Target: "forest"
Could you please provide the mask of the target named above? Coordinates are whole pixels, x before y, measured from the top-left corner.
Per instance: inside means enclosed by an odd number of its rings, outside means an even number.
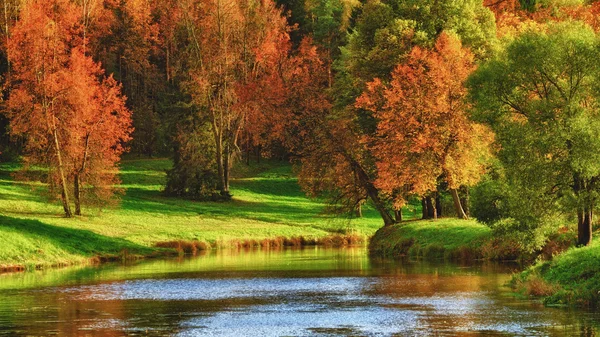
[[[424,220],[441,217],[474,218],[490,227],[495,233],[518,234],[518,239],[529,251],[539,250],[559,229],[575,226],[578,247],[591,244],[595,213],[600,199],[600,1],[568,0],[212,0],[2,0],[0,70],[2,81],[0,161],[19,164],[14,180],[40,182],[47,186],[49,202],[59,202],[66,218],[81,216],[88,208],[117,207],[124,192],[119,174],[121,156],[173,158],[161,194],[169,198],[222,203],[224,208],[233,196],[230,189],[232,167],[267,160],[291,162],[303,191],[310,197],[328,201],[326,211],[342,217],[360,217],[364,206],[376,210],[383,227],[403,222],[403,208],[419,209]]]

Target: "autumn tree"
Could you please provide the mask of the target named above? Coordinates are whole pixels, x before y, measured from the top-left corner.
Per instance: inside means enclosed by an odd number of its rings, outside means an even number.
[[[110,77],[106,78],[97,64],[82,51],[83,34],[81,16],[81,8],[65,0],[39,0],[27,2],[22,9],[20,18],[13,30],[9,43],[11,49],[10,60],[14,70],[12,78],[7,114],[11,123],[11,134],[25,137],[26,154],[24,158],[26,166],[39,165],[48,168],[48,182],[53,189],[57,188],[62,200],[65,216],[72,216],[71,203],[73,195],[77,214],[81,214],[82,194],[92,195],[103,201],[110,199],[114,191],[112,184],[116,183],[115,166],[123,150],[122,143],[130,138],[130,113],[124,106],[124,99],[120,93],[120,86]]]
[[[534,228],[561,212],[576,216],[578,224],[578,245],[587,245],[591,243],[593,212],[598,203],[600,168],[600,114],[598,98],[598,75],[599,39],[590,27],[577,22],[564,22],[545,25],[530,25],[506,46],[498,56],[480,67],[470,82],[480,121],[486,121],[496,132],[502,149],[499,156],[505,168],[508,184],[515,199],[509,214],[527,228]]]
[[[125,149],[124,144],[131,139],[131,113],[125,106],[125,100],[121,93],[121,87],[112,76],[106,78],[100,67],[91,58],[84,55],[78,48],[72,51],[68,72],[71,76],[68,101],[75,117],[67,126],[70,130],[73,149],[69,151],[69,158],[73,160],[70,176],[73,180],[74,192],[75,214],[80,216],[82,202],[86,200],[96,204],[110,200],[116,190],[115,186],[120,182],[115,173],[117,169],[116,165]]]
[[[442,30],[455,31],[469,47],[474,48],[481,57],[488,55],[495,40],[495,28],[492,13],[476,1],[459,2],[449,1],[406,2],[368,1],[357,10],[358,15],[347,45],[342,48],[340,58],[335,64],[334,82],[331,91],[333,97],[332,110],[327,114],[330,125],[336,127],[329,134],[344,132],[343,136],[338,134],[333,139],[344,139],[343,143],[335,145],[339,156],[330,158],[339,158],[346,161],[341,167],[349,168],[346,178],[337,185],[338,191],[347,190],[346,186],[353,182],[357,191],[369,191],[369,199],[374,203],[386,226],[397,221],[390,215],[394,209],[392,201],[395,196],[386,195],[375,185],[378,177],[377,159],[368,143],[363,141],[374,136],[377,130],[377,120],[370,110],[356,107],[355,101],[367,88],[366,84],[379,77],[383,83],[388,83],[391,79],[392,70],[405,59],[415,45],[429,46]],[[319,172],[319,164],[326,171],[331,171],[329,161],[312,162],[313,171]],[[401,214],[399,209],[395,209],[397,214]]]
[[[131,144],[132,150],[140,154],[152,156],[164,149],[164,123],[161,110],[158,106],[162,93],[166,91],[167,79],[167,69],[160,63],[165,55],[161,53],[161,47],[166,41],[161,41],[160,30],[158,19],[168,14],[160,11],[158,7],[164,5],[162,1],[158,2],[142,0],[103,0],[113,2],[107,5],[113,18],[110,23],[108,33],[103,35],[101,39],[103,50],[100,50],[98,59],[102,61],[107,71],[111,72],[119,82],[123,84],[123,92],[128,98],[127,105],[133,112],[133,124],[135,128]],[[175,7],[170,18],[173,22],[177,22],[177,11]],[[164,1],[164,3],[173,5],[172,1]],[[101,0],[80,0],[89,2]]]
[[[289,39],[287,22],[281,12],[271,1],[237,0],[206,0],[198,8],[196,3],[188,2],[187,15],[185,19],[192,49],[191,56],[196,59],[191,65],[188,81],[186,87],[200,113],[209,116],[215,147],[215,158],[218,176],[218,188],[224,198],[229,198],[229,185],[231,165],[239,151],[239,139],[248,113],[253,111],[247,109],[248,104],[240,104],[240,95],[244,93],[247,87],[278,65],[272,62],[278,59],[281,43]]]
[[[377,160],[378,175],[376,186],[386,193],[394,196],[396,207],[402,207],[406,202],[406,195],[426,195],[437,189],[440,178],[446,182],[453,199],[457,216],[462,219],[467,217],[460,201],[458,191],[461,185],[473,186],[478,180],[483,172],[484,159],[489,156],[489,145],[492,137],[486,128],[471,121],[468,112],[469,106],[465,99],[467,92],[464,82],[475,68],[472,54],[464,48],[456,37],[442,32],[431,52],[415,46],[405,62],[395,68],[390,85],[385,85],[378,79],[368,84],[368,89],[357,101],[357,106],[372,111],[378,122],[376,135],[367,140]],[[393,193],[400,190],[404,193]]]

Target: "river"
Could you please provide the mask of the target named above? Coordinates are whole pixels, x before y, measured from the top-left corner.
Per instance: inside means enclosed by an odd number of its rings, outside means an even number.
[[[141,261],[133,263],[59,269],[46,271],[0,275],[0,335],[15,336],[262,336],[509,336],[596,336],[600,322],[600,313],[564,308],[547,308],[535,301],[516,298],[505,285],[517,267],[487,263],[464,265],[370,259],[363,247],[334,249],[316,247],[303,249],[275,251],[235,251],[223,250],[192,258]]]

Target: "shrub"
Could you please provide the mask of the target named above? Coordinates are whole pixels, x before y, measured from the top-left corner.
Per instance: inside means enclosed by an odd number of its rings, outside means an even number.
[[[488,178],[477,185],[471,190],[470,203],[470,211],[472,216],[482,223],[490,225],[500,220],[508,215],[508,196],[503,183],[498,180],[492,180]]]

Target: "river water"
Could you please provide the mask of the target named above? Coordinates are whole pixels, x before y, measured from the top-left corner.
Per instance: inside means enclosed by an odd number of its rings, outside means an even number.
[[[600,326],[600,313],[563,308],[546,308],[535,301],[518,299],[504,286],[517,267],[488,264],[462,265],[369,259],[365,248],[326,249],[317,247],[298,250],[268,251],[219,251],[193,258],[145,261],[127,265],[119,264],[0,275],[0,335],[15,336],[124,336],[373,336],[595,336]]]

